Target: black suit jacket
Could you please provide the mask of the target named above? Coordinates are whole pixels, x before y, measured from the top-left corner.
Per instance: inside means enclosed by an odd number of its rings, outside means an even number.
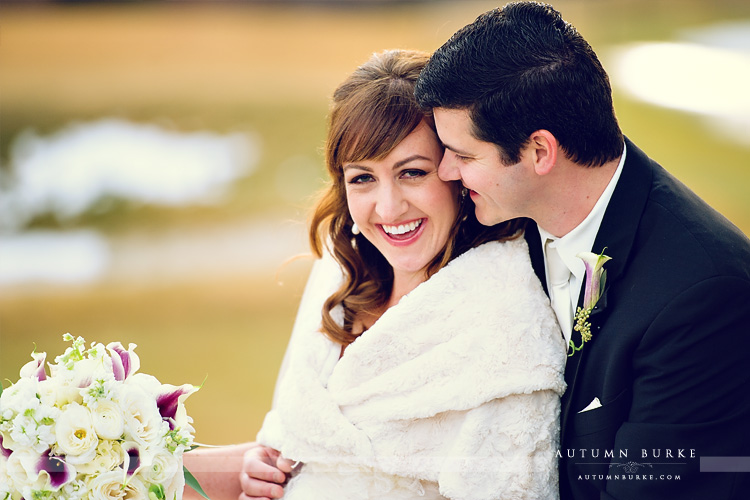
[[[705,472],[713,457],[750,457],[750,241],[738,229],[647,156],[628,140],[624,169],[607,208],[592,251],[609,255],[606,290],[591,316],[593,339],[568,360],[565,377],[568,387],[562,399],[561,424],[560,477],[561,499],[750,499],[750,472]],[[537,229],[533,225],[526,231],[533,267],[545,284],[543,258]],[[602,407],[580,413],[596,396]],[[577,345],[581,336],[573,331]]]

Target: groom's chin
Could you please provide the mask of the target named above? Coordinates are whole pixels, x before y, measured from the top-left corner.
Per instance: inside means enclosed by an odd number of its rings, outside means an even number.
[[[493,226],[511,219],[505,217],[501,214],[493,212],[488,210],[484,207],[476,206],[475,210],[475,214],[478,222],[485,226]]]

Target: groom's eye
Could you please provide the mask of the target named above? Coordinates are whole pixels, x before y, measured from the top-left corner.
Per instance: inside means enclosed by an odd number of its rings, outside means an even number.
[[[446,154],[450,153],[456,160],[462,162],[466,162],[471,161],[472,157],[460,154],[453,150],[447,149],[445,154]]]

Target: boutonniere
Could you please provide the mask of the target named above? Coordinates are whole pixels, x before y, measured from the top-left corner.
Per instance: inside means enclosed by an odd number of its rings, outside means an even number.
[[[589,317],[593,309],[597,303],[605,287],[606,279],[606,271],[602,266],[612,258],[603,254],[605,248],[599,255],[589,252],[583,252],[576,255],[583,261],[585,266],[585,287],[583,307],[578,307],[574,317],[574,330],[580,332],[582,341],[580,345],[576,346],[573,340],[569,340],[569,348],[568,357],[573,356],[577,351],[581,350],[586,342],[590,341],[592,337],[591,328]]]

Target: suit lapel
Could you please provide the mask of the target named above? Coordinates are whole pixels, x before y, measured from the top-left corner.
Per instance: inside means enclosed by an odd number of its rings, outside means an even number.
[[[639,223],[651,190],[653,172],[650,159],[626,137],[626,159],[624,167],[606,210],[592,249],[592,253],[604,253],[613,258],[605,266],[607,273],[606,288],[589,319],[594,329],[592,339],[589,343],[596,341],[606,316],[607,307],[611,307],[610,292],[625,269],[632,249]],[[561,429],[565,434],[568,419],[572,410],[571,406],[572,396],[575,390],[583,357],[587,355],[590,345],[568,358],[565,373],[565,379],[568,387],[563,397],[561,412]],[[574,331],[572,338],[579,346],[581,341],[580,333]],[[585,287],[582,287],[577,306],[582,307]]]
[[[626,139],[627,150],[626,161],[621,176],[606,210],[592,250],[595,254],[603,251],[613,259],[606,264],[607,280],[616,281],[625,269],[635,238],[636,233],[651,190],[653,175],[653,170],[650,159],[630,141]]]

